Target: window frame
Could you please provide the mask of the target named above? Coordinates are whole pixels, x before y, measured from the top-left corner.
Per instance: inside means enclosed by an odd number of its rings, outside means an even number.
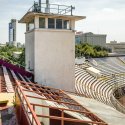
[[[56,29],[63,29],[63,19],[61,19],[57,18],[56,20]],[[58,24],[57,23],[61,23],[61,27],[57,27],[60,25]],[[58,21],[61,20],[61,22],[57,22],[58,19]]]
[[[46,20],[45,17],[39,17],[39,28],[45,28],[46,26],[45,25],[46,25]],[[41,22],[45,24],[40,25],[40,19],[43,19],[44,22]],[[40,27],[41,25],[42,27]],[[43,25],[43,26],[42,25]]]
[[[67,29],[68,30],[70,29],[70,20],[63,20],[63,29]],[[65,26],[65,21],[67,21]],[[66,26],[66,27],[65,27]]]
[[[48,29],[55,29],[55,18],[48,18]],[[49,23],[49,19],[53,19],[54,23],[53,21],[53,26],[52,23]]]
[[[30,31],[34,29],[35,27],[35,19],[33,19],[27,24],[28,26],[27,27],[28,31]]]

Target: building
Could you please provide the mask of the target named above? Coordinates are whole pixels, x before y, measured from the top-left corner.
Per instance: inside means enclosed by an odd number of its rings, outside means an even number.
[[[9,24],[9,44],[12,45],[15,41],[16,43],[17,38],[16,34],[17,36],[17,20],[15,19],[11,19],[11,22]]]
[[[17,46],[18,41],[19,42],[23,42],[24,44],[24,37],[25,37],[23,32],[24,32],[25,29],[22,24],[21,26],[18,22],[19,21],[15,19],[11,19],[10,23],[9,24],[9,45],[12,45]]]
[[[63,90],[74,91],[75,89],[74,85],[75,79],[75,26],[75,22],[77,21],[85,18],[85,16],[73,16],[72,13],[73,7],[71,6],[55,5],[54,6],[55,10],[53,11],[51,7],[52,5],[47,2],[45,5],[43,3],[41,9],[38,7],[42,4],[34,3],[34,4],[33,8],[26,13],[19,22],[22,23],[26,23],[26,31],[25,35],[26,39],[25,47],[26,51],[25,50],[26,59],[25,57],[26,63],[26,70],[31,71],[34,73],[35,78],[35,82],[41,83],[41,84],[49,86],[58,88]],[[70,15],[67,15],[67,12],[71,12]],[[45,6],[46,7],[44,9],[43,6]]]
[[[83,43],[87,43],[91,45],[95,45],[93,46],[97,45],[100,46],[105,47],[106,43],[106,36],[108,35],[102,34],[94,34],[91,32],[85,33],[81,32],[77,32],[75,36],[75,38],[76,44]]]
[[[114,40],[115,41],[110,41],[111,44],[116,44],[118,42]]]
[[[117,43],[117,41],[111,41],[111,42],[106,44],[106,47],[112,50],[110,51],[113,53],[120,54],[124,54],[125,56],[125,42]]]

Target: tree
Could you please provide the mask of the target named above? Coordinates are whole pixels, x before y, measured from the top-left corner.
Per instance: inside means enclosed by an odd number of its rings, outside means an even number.
[[[10,62],[14,64],[16,64],[20,65],[25,66],[25,62],[24,64],[25,60],[25,54],[24,50],[25,52],[24,48],[18,48],[14,46],[5,45],[7,46],[3,47],[0,47],[0,58],[1,58]],[[22,52],[22,53],[19,58],[15,58],[13,55],[13,51],[14,53],[15,51]]]
[[[79,57],[83,56],[88,57],[103,57],[108,56],[108,49],[100,46],[93,46],[86,43],[87,44],[82,43],[75,46],[75,53],[76,55],[74,56]]]
[[[23,48],[22,53],[19,57],[19,58],[18,61],[19,59],[19,64],[25,67],[25,48]]]

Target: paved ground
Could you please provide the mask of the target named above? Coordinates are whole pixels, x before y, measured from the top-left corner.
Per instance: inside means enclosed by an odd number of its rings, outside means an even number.
[[[109,124],[107,125],[125,125],[125,114],[123,114],[111,107],[104,104],[93,99],[89,99],[84,97],[81,97],[70,94],[68,94],[69,96],[75,100],[88,109],[95,114],[100,118],[107,123]]]

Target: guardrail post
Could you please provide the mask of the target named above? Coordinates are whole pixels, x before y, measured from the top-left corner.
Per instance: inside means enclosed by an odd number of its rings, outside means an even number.
[[[62,120],[61,121],[61,125],[64,125],[64,118],[63,120],[64,116],[64,110],[62,110],[61,114]]]
[[[71,17],[73,15],[72,8],[73,8],[71,4]]]

